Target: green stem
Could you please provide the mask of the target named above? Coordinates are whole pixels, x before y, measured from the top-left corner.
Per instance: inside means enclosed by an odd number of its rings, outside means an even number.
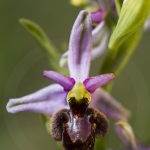
[[[131,57],[139,42],[142,34],[142,28],[140,28],[121,44],[121,46],[115,49],[110,49],[104,61],[100,72],[102,73],[100,74],[109,73],[114,73],[115,75],[115,77],[117,77],[121,71],[125,66]],[[112,82],[104,86],[104,89],[109,92],[110,92],[114,82]]]

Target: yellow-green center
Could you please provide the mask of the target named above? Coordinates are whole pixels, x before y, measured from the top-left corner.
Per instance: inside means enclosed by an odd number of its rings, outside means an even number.
[[[68,94],[67,96],[67,100],[69,103],[71,99],[74,98],[75,98],[76,102],[78,103],[82,103],[83,98],[85,98],[89,101],[87,102],[90,103],[91,97],[89,92],[88,92],[83,84],[84,83],[79,83],[81,82],[77,83],[76,83],[72,89]]]

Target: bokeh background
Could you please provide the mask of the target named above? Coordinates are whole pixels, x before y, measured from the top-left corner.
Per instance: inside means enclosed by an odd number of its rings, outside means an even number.
[[[56,46],[61,49],[63,42],[68,40],[73,23],[81,8],[76,8],[70,5],[68,0],[17,0],[1,0],[0,3],[0,150],[57,150],[58,148],[55,142],[46,132],[39,120],[38,114],[32,113],[21,113],[13,115],[6,112],[6,104],[10,98],[20,97],[33,92],[51,83],[48,79],[42,77],[43,70],[50,69],[46,56],[42,49],[23,28],[18,22],[18,18],[26,18],[32,20],[40,25],[49,36]],[[143,143],[150,144],[150,133],[149,129],[150,123],[150,93],[149,95],[150,87],[150,31],[147,31],[143,36],[136,50],[131,59],[121,73],[115,80],[115,83],[111,94],[122,103],[127,108],[131,110],[132,114],[129,120],[137,137],[140,138]],[[117,148],[123,147],[113,130],[114,121],[110,121],[110,128],[107,137],[107,143],[108,147]],[[100,67],[105,55],[92,62],[91,75],[95,75],[99,73]]]

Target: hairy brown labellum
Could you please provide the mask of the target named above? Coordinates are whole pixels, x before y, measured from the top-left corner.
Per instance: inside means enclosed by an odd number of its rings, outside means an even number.
[[[86,110],[86,112],[84,108],[84,106],[82,110],[85,111],[84,116],[83,113],[81,110],[81,108],[76,105],[75,105],[74,109],[75,108],[80,108],[80,111],[76,111],[73,109],[69,110],[65,109],[60,110],[54,114],[51,120],[51,132],[52,136],[55,140],[62,141],[63,146],[65,150],[93,150],[94,148],[95,138],[99,138],[104,136],[107,132],[108,128],[108,122],[104,114],[100,112],[96,109],[91,108],[87,108]],[[72,106],[71,108],[74,106],[72,104]]]
[[[52,116],[51,121],[50,130],[51,128],[51,134],[53,138],[57,141],[62,141],[62,135],[64,128],[64,124],[68,122],[69,118],[68,111],[68,109],[62,109],[58,111]]]

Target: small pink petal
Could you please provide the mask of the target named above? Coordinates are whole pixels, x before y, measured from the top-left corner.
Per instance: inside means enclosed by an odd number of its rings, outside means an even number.
[[[83,82],[87,90],[91,93],[92,93],[98,88],[108,83],[112,80],[114,79],[114,74],[110,73],[111,74],[106,74],[93,77],[85,79],[84,82]]]
[[[45,70],[43,74],[44,77],[48,78],[53,81],[57,83],[63,87],[64,87],[65,92],[66,91],[70,91],[75,83],[75,80],[72,78],[66,76],[54,71],[47,71]]]
[[[104,18],[104,13],[106,13],[102,10],[97,10],[99,11],[93,12],[91,14],[92,22],[96,23],[100,23]]]

